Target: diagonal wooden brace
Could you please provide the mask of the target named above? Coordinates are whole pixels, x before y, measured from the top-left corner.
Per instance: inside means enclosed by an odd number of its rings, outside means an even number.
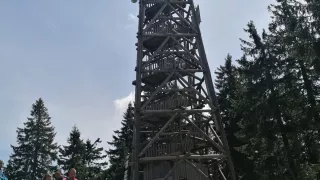
[[[192,121],[187,117],[181,114],[181,116],[183,116],[185,120],[186,120],[190,123],[200,132],[201,132],[202,136],[203,134],[205,138],[215,147],[222,153],[225,153],[225,150],[214,141],[204,132]]]
[[[172,121],[174,121],[176,117],[178,114],[179,113],[175,113],[169,120],[160,130],[150,141],[144,148],[141,152],[140,151],[139,157],[143,156],[144,154],[148,149],[159,137],[162,132],[170,125]]]

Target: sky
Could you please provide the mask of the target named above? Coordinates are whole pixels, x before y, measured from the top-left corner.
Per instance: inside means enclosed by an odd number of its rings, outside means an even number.
[[[133,101],[134,89],[132,82],[135,77],[136,48],[134,44],[136,43],[138,4],[134,4],[129,0],[44,0],[1,0],[0,5],[0,123],[0,159],[7,161],[12,151],[9,144],[16,145],[16,127],[22,127],[30,113],[31,106],[39,97],[43,99],[51,117],[57,133],[56,140],[59,144],[65,144],[72,126],[76,125],[82,133],[82,138],[94,140],[99,137],[103,142],[102,146],[108,148],[107,141],[111,141],[113,130],[120,129],[120,121],[129,101]],[[267,6],[274,0],[194,0],[195,4],[199,4],[202,21],[200,27],[211,71],[212,74],[218,66],[224,64],[224,59],[229,52],[235,59],[241,57],[240,43],[239,38],[247,38],[243,29],[249,21],[253,20],[259,29],[266,28],[270,20]]]

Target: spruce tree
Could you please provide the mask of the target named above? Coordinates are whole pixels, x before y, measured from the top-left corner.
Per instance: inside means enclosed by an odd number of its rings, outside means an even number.
[[[229,54],[225,60],[225,65],[218,68],[216,72],[216,81],[217,97],[221,114],[221,119],[224,124],[231,155],[238,175],[239,179],[246,180],[255,179],[257,178],[254,172],[253,162],[248,159],[245,154],[236,149],[246,144],[245,142],[239,139],[236,135],[240,129],[238,124],[241,119],[242,115],[242,111],[237,110],[236,102],[241,100],[241,87],[239,83],[239,76],[236,67],[232,63],[232,58]],[[243,166],[244,163],[247,166]]]
[[[319,60],[318,55],[320,48],[317,48],[318,37],[320,32],[318,28],[319,21],[318,14],[319,10],[313,9],[319,4],[314,1],[305,2],[293,0],[283,0],[270,7],[273,15],[273,19],[269,29],[272,36],[272,43],[278,47],[276,53],[277,57],[282,57],[282,61],[285,66],[284,70],[286,79],[283,83],[288,87],[284,95],[287,97],[282,109],[284,113],[291,122],[295,122],[296,132],[296,136],[293,142],[294,146],[293,151],[295,153],[296,164],[300,165],[300,174],[307,179],[316,179],[315,174],[309,171],[319,171],[320,158],[319,133],[320,124],[319,93],[319,75],[318,70]]]
[[[319,111],[317,107],[317,99],[316,97],[319,91],[319,84],[318,86],[319,76],[316,72],[316,67],[313,67],[319,51],[315,51],[313,47],[315,41],[317,41],[316,34],[317,34],[312,25],[313,24],[309,13],[306,14],[305,5],[293,0],[283,0],[270,8],[273,12],[273,21],[270,29],[271,33],[281,41],[284,51],[277,53],[284,57],[284,61],[288,64],[288,71],[295,72],[295,86],[301,91],[306,92],[300,96],[302,102],[300,106],[302,110],[301,119],[302,120],[300,125],[303,129],[301,130],[311,130],[314,132],[304,134],[307,145],[305,149],[307,157],[303,158],[309,161],[319,162],[319,157],[315,157],[320,153],[316,151],[314,145],[317,140],[314,135],[318,136],[315,132],[319,127],[320,120]],[[277,27],[283,31],[279,31],[275,29]]]
[[[225,67],[219,69],[217,84],[219,104],[222,110],[222,117],[225,123],[226,132],[230,144],[231,152],[235,149],[244,153],[254,164],[254,172],[259,175],[259,179],[315,179],[320,178],[319,153],[320,149],[319,142],[319,106],[319,69],[320,45],[319,41],[320,5],[318,1],[307,0],[303,1],[295,0],[278,0],[275,4],[270,6],[272,21],[269,25],[268,33],[264,29],[262,35],[258,34],[252,21],[245,30],[249,36],[249,40],[241,39],[244,56],[238,62],[237,92],[235,98],[231,98],[230,87],[233,78],[229,78],[229,70]],[[233,147],[235,140],[245,140],[245,144],[238,148]],[[236,132],[239,128],[236,124],[230,129],[231,121],[240,125],[240,131]],[[232,153],[234,159],[238,156]],[[230,112],[234,112],[233,116],[230,116]],[[232,117],[237,117],[235,121]]]
[[[79,130],[76,126],[74,126],[71,131],[68,139],[67,140],[68,145],[65,145],[59,148],[59,156],[58,163],[61,168],[67,173],[71,168],[75,168],[77,171],[77,176],[80,180],[85,178],[85,164],[84,160],[85,154],[85,148],[86,150],[85,144],[81,138],[81,134]]]
[[[101,175],[105,169],[108,163],[107,163],[105,158],[107,157],[107,156],[103,148],[104,147],[98,147],[98,143],[99,144],[102,142],[99,137],[95,142],[92,143],[91,140],[88,139],[85,144],[85,155],[83,159],[83,164],[84,162],[86,169],[85,167],[86,172],[85,175],[85,179],[89,179],[88,180],[100,178]]]
[[[131,175],[130,174],[129,169],[125,169],[125,164],[128,159],[128,154],[131,153],[132,148],[133,128],[134,109],[131,103],[129,103],[126,112],[124,113],[122,123],[121,121],[122,126],[120,130],[118,130],[114,131],[113,140],[107,143],[113,147],[114,148],[110,148],[107,152],[109,159],[110,166],[109,167],[105,173],[105,177],[109,180],[123,180],[126,170],[127,170],[127,174]]]
[[[72,168],[75,168],[77,171],[77,175],[78,179],[88,180],[101,178],[100,177],[105,169],[107,164],[106,159],[106,155],[103,148],[97,146],[102,142],[99,137],[94,143],[89,139],[85,141],[81,138],[81,134],[78,128],[74,126],[71,131],[69,137],[67,141],[69,145],[63,146],[59,149],[60,153],[58,163],[66,173]]]
[[[51,124],[51,119],[48,113],[48,109],[45,107],[44,102],[40,97],[32,106],[30,116],[24,124],[24,128],[17,128],[17,146],[11,145],[13,152],[10,157],[7,170],[8,175],[10,179],[22,179],[29,180],[40,179],[47,171],[51,169],[52,165],[52,161],[56,160],[57,147],[57,143],[54,142],[55,134],[54,128]]]
[[[293,179],[299,179],[299,173],[297,160],[293,151],[291,144],[295,138],[297,130],[292,128],[288,132],[288,127],[294,127],[295,122],[289,121],[283,111],[282,107],[283,102],[286,102],[284,81],[283,77],[284,71],[281,59],[275,55],[275,45],[269,41],[273,37],[264,31],[260,37],[252,21],[250,22],[246,31],[249,35],[250,41],[242,40],[242,48],[244,52],[244,56],[239,62],[241,71],[246,83],[246,95],[247,103],[242,105],[247,114],[242,121],[245,127],[243,132],[247,137],[250,142],[243,151],[255,161],[256,169],[262,178],[273,179],[281,176]]]

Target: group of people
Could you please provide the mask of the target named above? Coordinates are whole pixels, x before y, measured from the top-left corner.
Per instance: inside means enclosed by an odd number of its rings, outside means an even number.
[[[70,169],[68,173],[68,177],[63,177],[63,175],[61,171],[62,170],[59,170],[55,173],[53,175],[47,174],[44,176],[43,180],[54,180],[52,179],[57,180],[79,180],[76,177],[76,170],[77,169],[73,168],[71,169]]]
[[[79,180],[76,177],[76,170],[77,169],[73,168],[69,170],[68,175],[67,177],[64,177],[61,171],[62,170],[59,170],[55,173],[53,175],[47,174],[43,177],[43,180],[54,180],[52,179],[57,180]],[[8,179],[5,175],[3,171],[4,163],[4,161],[0,160],[0,180],[8,180]]]

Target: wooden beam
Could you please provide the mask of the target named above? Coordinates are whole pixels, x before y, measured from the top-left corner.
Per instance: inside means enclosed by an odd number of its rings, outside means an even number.
[[[208,159],[206,160],[215,159],[221,159],[225,158],[225,155],[221,154],[212,154],[208,155],[187,155],[169,156],[164,156],[148,157],[140,158],[140,162],[142,163],[146,163],[152,161],[160,161],[175,160],[179,160],[183,158],[188,159],[194,159],[203,160]]]

